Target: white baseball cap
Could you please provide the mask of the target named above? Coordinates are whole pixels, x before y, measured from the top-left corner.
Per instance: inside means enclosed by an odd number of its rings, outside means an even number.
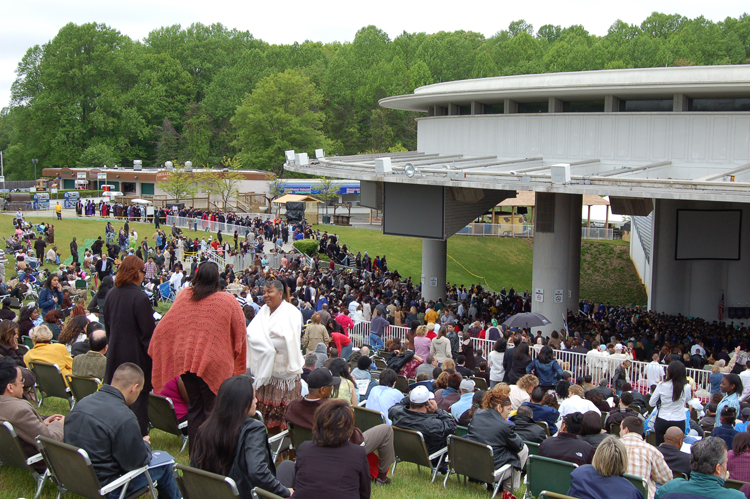
[[[434,395],[425,385],[420,385],[411,390],[409,397],[411,403],[420,404],[426,403],[429,400],[434,399]]]
[[[615,346],[615,350],[623,350],[623,345],[619,343],[618,342]]]

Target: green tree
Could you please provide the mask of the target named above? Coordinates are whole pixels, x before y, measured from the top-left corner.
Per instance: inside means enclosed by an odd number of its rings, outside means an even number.
[[[100,168],[105,165],[112,167],[121,161],[111,147],[105,144],[97,144],[89,147],[82,153],[76,165],[79,168]]]
[[[249,94],[238,108],[232,122],[237,135],[234,145],[240,150],[239,156],[244,164],[252,168],[272,171],[281,177],[285,150],[307,151],[311,154],[315,148],[325,148],[328,141],[321,130],[325,117],[320,110],[322,96],[313,83],[296,71],[288,70],[282,73],[267,77],[260,81],[252,94]]]
[[[325,177],[319,177],[319,183],[318,192],[315,197],[319,198],[320,200],[324,202],[325,209],[325,213],[328,214],[328,203],[333,200],[338,198],[339,187],[332,179]]]
[[[193,197],[197,193],[196,178],[192,172],[186,172],[183,166],[176,166],[173,172],[169,172],[168,180],[157,182],[157,187],[165,192],[178,203],[182,200]]]
[[[265,195],[266,200],[268,201],[267,213],[272,213],[272,202],[283,195],[285,190],[285,180],[279,177],[274,173],[270,173],[267,175],[268,183],[268,194]]]

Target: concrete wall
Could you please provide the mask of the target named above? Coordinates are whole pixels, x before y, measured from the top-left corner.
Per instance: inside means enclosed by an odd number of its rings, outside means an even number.
[[[634,264],[637,272],[646,289],[647,294],[650,298],[651,295],[652,271],[651,263],[647,259],[641,242],[639,230],[636,230],[633,225],[634,230],[631,231],[630,250],[630,257]]]
[[[520,114],[434,117],[420,119],[418,123],[418,151],[429,153],[480,155],[496,155],[501,158],[520,158],[541,156],[550,161],[572,161],[595,158],[605,161],[619,160],[624,162],[644,163],[673,160],[677,163],[716,163],[716,172],[725,170],[728,164],[744,164],[750,160],[750,116],[746,113],[682,113],[588,113]],[[706,176],[713,173],[714,168],[704,168]]]
[[[650,308],[662,312],[701,317],[707,320],[717,320],[719,303],[723,291],[726,307],[750,304],[750,287],[746,284],[750,273],[750,205],[739,203],[701,202],[689,201],[657,200],[655,205],[651,287],[649,295]],[[676,209],[742,209],[740,260],[733,261],[719,260],[675,260]],[[713,237],[710,227],[695,229],[705,231],[705,238]]]

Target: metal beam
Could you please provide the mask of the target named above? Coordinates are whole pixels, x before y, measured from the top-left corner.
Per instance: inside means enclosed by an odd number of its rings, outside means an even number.
[[[466,169],[486,167],[491,167],[509,165],[529,162],[538,161],[543,161],[543,157],[535,157],[531,158],[527,158],[515,159],[497,162],[492,162],[482,163],[474,165],[469,165],[457,167],[456,169]]]
[[[551,165],[533,167],[522,169],[516,170],[517,173],[521,173],[532,172],[536,171],[549,170]],[[572,167],[602,162],[600,159],[587,159],[575,162],[571,162],[570,165]]]
[[[695,179],[697,181],[714,181],[720,178],[727,176],[736,175],[737,173],[741,173],[745,171],[750,170],[750,163],[748,163],[736,168],[729,170],[723,172],[718,174],[713,174],[703,177]]]
[[[606,177],[646,170],[650,168],[654,168],[664,166],[671,165],[673,161],[664,161],[660,162],[652,163],[635,167],[626,168],[617,170],[612,170],[604,172],[598,174],[599,177]]]

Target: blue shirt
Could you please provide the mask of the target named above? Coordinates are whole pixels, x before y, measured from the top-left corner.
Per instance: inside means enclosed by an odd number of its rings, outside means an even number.
[[[617,491],[616,495],[618,499],[644,499],[643,496],[630,481],[623,477],[617,476],[611,476],[607,477],[600,475],[592,465],[587,464],[577,468],[570,473],[571,487],[566,494],[582,499],[597,499],[613,496],[613,491]]]
[[[367,399],[366,408],[377,411],[384,415],[387,424],[391,425],[392,423],[388,416],[388,410],[393,406],[403,400],[404,394],[397,389],[381,385],[372,388]]]
[[[738,394],[736,393],[730,395],[725,395],[723,399],[718,403],[716,413],[717,417],[717,421],[720,420],[721,411],[722,411],[724,407],[731,407],[735,408],[736,414],[738,418],[741,413]]]
[[[451,406],[451,413],[457,422],[462,414],[466,411],[470,409],[472,405],[472,401],[474,393],[470,392],[462,395],[460,399]]]
[[[543,405],[530,402],[525,402],[523,405],[530,407],[533,412],[533,419],[536,421],[543,421],[547,423],[550,431],[550,435],[556,434],[558,429],[557,428],[556,423],[559,417],[559,411],[550,406]]]

